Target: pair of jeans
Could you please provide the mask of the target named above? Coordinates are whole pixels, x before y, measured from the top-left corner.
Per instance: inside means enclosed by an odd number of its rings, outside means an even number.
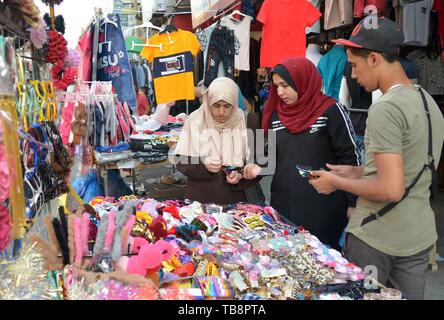
[[[204,86],[208,87],[214,79],[216,79],[218,75],[218,69],[220,62],[223,62],[225,72],[225,76],[233,79],[234,75],[234,66],[235,44],[235,40],[234,31],[222,26],[218,26],[212,31],[208,47],[206,68],[204,76]]]
[[[402,257],[392,256],[384,253],[370,246],[350,233],[347,233],[346,240],[346,245],[344,249],[344,254],[345,258],[362,268],[373,267],[373,272],[372,276],[379,282],[384,285],[400,290],[403,297],[408,300],[423,300],[426,280],[426,272],[429,261],[429,253],[432,248],[432,246],[422,251],[410,256]]]

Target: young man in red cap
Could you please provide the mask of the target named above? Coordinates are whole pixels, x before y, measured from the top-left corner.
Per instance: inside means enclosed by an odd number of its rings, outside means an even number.
[[[329,194],[338,189],[358,195],[357,205],[347,227],[347,238],[344,253],[348,259],[363,268],[374,266],[378,281],[385,285],[399,289],[406,299],[424,299],[425,275],[428,264],[429,253],[437,238],[434,214],[430,205],[430,187],[438,165],[432,159],[440,159],[444,134],[444,119],[437,105],[430,95],[419,87],[411,84],[399,61],[399,48],[403,43],[403,34],[391,20],[370,15],[361,21],[354,30],[349,40],[340,39],[333,41],[347,46],[347,56],[352,68],[352,77],[369,92],[380,89],[384,95],[369,108],[365,139],[366,161],[364,167],[355,167],[327,165],[331,171],[313,171],[310,183],[320,193]]]

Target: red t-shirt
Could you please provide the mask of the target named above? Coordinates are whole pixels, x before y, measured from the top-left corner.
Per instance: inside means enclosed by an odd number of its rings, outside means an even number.
[[[87,30],[81,37],[78,42],[78,50],[80,51],[81,61],[78,71],[78,76],[79,80],[86,81],[91,81],[92,71],[92,63],[91,65],[92,57],[92,39],[93,33],[91,30]]]
[[[137,102],[138,114],[139,116],[144,115],[145,115],[148,109],[149,105],[148,99],[145,94],[142,94],[138,93],[137,96]]]
[[[363,17],[364,13],[364,8],[371,5],[376,7],[378,14],[382,14],[384,12],[386,5],[387,0],[355,0],[354,5],[354,17],[359,17],[359,18]]]
[[[305,32],[306,28],[311,26],[320,18],[321,14],[308,0],[265,0],[256,19],[264,24],[263,29],[260,58],[260,67],[273,67],[289,57],[305,57],[306,51],[306,36]]]

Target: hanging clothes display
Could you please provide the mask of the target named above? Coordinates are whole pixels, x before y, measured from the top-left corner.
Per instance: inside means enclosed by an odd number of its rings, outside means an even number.
[[[430,12],[431,12],[434,0],[425,0],[413,2],[409,1],[405,1],[401,0],[401,2],[403,13],[403,24],[402,22],[404,37],[404,44],[408,45],[423,46],[427,46],[429,41]]]
[[[429,94],[434,95],[442,95],[444,91],[444,63],[442,63],[439,56],[430,56],[424,51],[419,49],[410,53],[407,57],[409,60],[413,61],[417,64],[418,68],[418,84],[422,86]]]
[[[211,82],[219,76],[219,69],[222,63],[223,64],[224,76],[234,78],[235,43],[235,38],[234,31],[222,25],[218,22],[211,34],[207,50],[205,70],[204,75],[204,86],[207,87],[211,84]]]
[[[353,0],[326,0],[325,3],[324,26],[324,30],[328,30],[353,24]]]
[[[305,32],[306,28],[311,26],[320,18],[321,14],[311,3],[306,0],[283,1],[279,0],[265,0],[257,17],[257,20],[263,23],[263,35],[261,47],[260,63],[261,67],[273,67],[286,58],[293,57],[305,57],[306,43],[306,37]]]
[[[344,73],[345,65],[347,62],[347,58],[344,47],[341,45],[336,45],[321,58],[317,67],[321,75],[323,83],[323,87],[325,94],[333,98],[338,101],[339,99],[339,94],[342,77]]]
[[[307,46],[306,57],[308,59],[317,67],[321,58],[323,57],[321,53],[320,52],[320,46],[316,44],[312,43],[311,43]]]
[[[81,61],[80,66],[78,70],[78,79],[81,81],[91,81],[92,77],[92,65],[93,43],[94,28],[92,24],[85,33],[79,38],[77,49],[81,56]]]
[[[444,0],[435,0],[434,4],[432,9],[436,12],[438,13],[438,32],[440,36],[441,44],[443,47],[444,45]]]
[[[141,56],[153,64],[153,74],[155,95],[157,104],[165,103],[173,101],[185,99],[192,100],[195,98],[194,92],[193,57],[196,56],[201,46],[196,36],[190,32],[179,29],[175,32],[155,35],[148,40],[146,44],[155,45],[161,45],[161,48],[147,46],[142,49]]]
[[[246,16],[240,21],[230,17],[226,17],[222,18],[221,24],[226,26],[230,29],[234,31],[235,36],[239,42],[239,49],[238,54],[235,55],[234,60],[234,66],[236,70],[250,71],[250,55],[249,57],[250,50],[250,30],[252,18],[248,16]]]
[[[373,9],[376,8],[378,14],[380,14],[384,12],[386,5],[387,0],[355,0],[354,3],[354,17],[361,18],[363,17],[365,13],[370,13],[368,12],[371,8]],[[373,6],[373,8],[372,7],[369,6]]]
[[[310,27],[307,27],[306,30],[306,34],[313,33],[319,34],[321,32],[321,28],[320,19],[317,19],[315,23]],[[316,9],[320,11],[321,0],[309,0],[316,8]]]
[[[98,51],[97,81],[112,81],[113,86],[117,94],[119,101],[126,102],[134,110],[137,106],[135,92],[132,83],[131,69],[123,35],[120,23],[120,18],[118,14],[112,14],[100,20],[100,27]]]
[[[199,38],[201,45],[203,65],[203,73],[202,77],[197,79],[205,79],[205,74],[207,70],[209,42],[211,38],[212,34],[216,27],[220,25],[221,21],[217,21],[219,22],[213,24],[205,29],[198,32],[197,34]],[[220,59],[217,67],[217,77],[224,77],[224,76],[232,78],[234,70],[226,73],[225,70],[226,70],[225,65],[224,59]],[[216,51],[222,51],[220,56],[227,55],[228,57],[227,59],[231,59],[228,54],[229,52],[234,51],[235,53],[235,49],[231,50],[231,49],[223,51],[222,46],[216,46],[212,42],[213,50]],[[227,43],[232,42],[226,40]],[[214,69],[211,73],[214,74]],[[214,65],[213,68],[216,68]],[[230,61],[232,60],[225,60]]]

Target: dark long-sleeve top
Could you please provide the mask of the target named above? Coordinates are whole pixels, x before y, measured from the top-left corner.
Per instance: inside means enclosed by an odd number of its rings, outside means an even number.
[[[242,179],[237,185],[229,184],[226,180],[226,175],[222,170],[217,173],[212,173],[208,171],[203,163],[199,159],[195,158],[187,157],[187,162],[184,161],[177,164],[177,169],[187,176],[188,180],[185,192],[185,198],[203,203],[214,203],[223,205],[240,202],[247,202],[247,199],[245,195],[245,190],[251,187],[258,182],[258,179],[252,180],[246,180]],[[198,164],[191,164],[193,163],[197,163],[198,160]]]
[[[270,120],[268,127],[276,132],[276,168],[271,187],[271,205],[282,215],[298,226],[302,226],[316,236],[323,242],[338,249],[338,242],[347,222],[346,212],[349,206],[355,207],[356,197],[341,191],[337,191],[329,195],[320,194],[300,175],[296,165],[310,166],[314,171],[322,168],[327,169],[326,163],[334,164],[357,165],[361,164],[358,151],[355,142],[355,136],[351,122],[346,111],[342,105],[338,103],[328,108],[324,114],[317,119],[316,123],[306,130],[296,134],[290,133],[280,121],[275,111]]]

